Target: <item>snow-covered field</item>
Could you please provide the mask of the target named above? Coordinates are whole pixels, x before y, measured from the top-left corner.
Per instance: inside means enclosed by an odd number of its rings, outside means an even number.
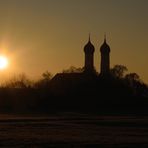
[[[69,148],[89,147],[92,148],[97,147],[102,148],[103,147],[111,148],[113,147],[118,148],[122,147],[127,147],[131,148],[136,147],[142,148],[143,147],[148,147],[148,117],[124,116],[104,116],[77,114],[65,114],[67,113],[59,115],[41,116],[22,116],[22,117],[11,115],[0,115],[0,147],[32,147],[36,148],[36,147]]]

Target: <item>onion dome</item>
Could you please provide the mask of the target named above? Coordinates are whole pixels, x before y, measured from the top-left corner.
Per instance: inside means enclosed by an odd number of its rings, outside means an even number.
[[[94,46],[91,42],[90,39],[90,35],[89,37],[89,41],[88,42],[84,47],[84,52],[87,53],[93,53],[95,50]]]
[[[100,48],[100,51],[105,53],[109,53],[110,52],[110,48],[108,44],[106,42],[106,36],[104,39],[104,42]]]

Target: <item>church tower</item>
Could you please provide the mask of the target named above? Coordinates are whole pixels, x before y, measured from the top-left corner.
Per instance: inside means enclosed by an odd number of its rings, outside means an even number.
[[[104,42],[100,48],[101,56],[101,65],[100,74],[103,76],[108,75],[110,72],[110,48],[108,44],[106,42],[106,35],[104,38]]]
[[[93,45],[90,40],[90,36],[89,34],[89,39],[87,44],[86,44],[84,48],[85,58],[84,72],[91,73],[95,72],[94,71],[94,53],[95,49]]]

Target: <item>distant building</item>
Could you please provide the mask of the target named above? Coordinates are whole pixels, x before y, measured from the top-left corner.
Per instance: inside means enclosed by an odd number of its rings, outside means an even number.
[[[100,74],[101,76],[105,76],[109,74],[110,72],[110,48],[108,44],[106,42],[106,36],[104,39],[104,42],[100,48],[101,56],[101,61],[100,70]]]
[[[85,46],[84,49],[85,57],[84,72],[89,73],[93,73],[95,71],[94,68],[94,53],[95,49],[93,45],[90,40],[90,35],[89,38],[88,42]]]
[[[88,82],[93,82],[97,80],[99,78],[95,70],[94,65],[94,56],[95,48],[93,44],[92,44],[90,40],[90,35],[89,38],[88,42],[84,47],[85,58],[84,65],[84,71],[82,72],[63,73],[59,73],[55,75],[51,81],[51,87],[54,93],[55,92],[61,94],[66,92],[68,93],[71,89],[81,85],[82,87],[82,84],[88,84]],[[101,55],[101,65],[100,76],[107,76],[110,72],[110,48],[108,44],[106,43],[106,39],[105,37],[104,42],[100,49]]]

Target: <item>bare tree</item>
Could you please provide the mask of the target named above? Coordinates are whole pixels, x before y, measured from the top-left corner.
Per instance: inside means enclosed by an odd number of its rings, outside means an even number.
[[[7,88],[27,88],[31,87],[33,83],[32,82],[32,81],[28,79],[26,75],[23,73],[22,74],[16,75],[11,78],[7,81],[5,83],[3,86]]]
[[[43,80],[44,80],[48,81],[52,79],[52,74],[49,72],[47,71],[42,74]]]
[[[49,86],[50,80],[51,80],[53,76],[52,75],[49,71],[45,71],[42,75],[42,78],[36,82],[35,81],[34,87],[37,88],[44,88]]]

